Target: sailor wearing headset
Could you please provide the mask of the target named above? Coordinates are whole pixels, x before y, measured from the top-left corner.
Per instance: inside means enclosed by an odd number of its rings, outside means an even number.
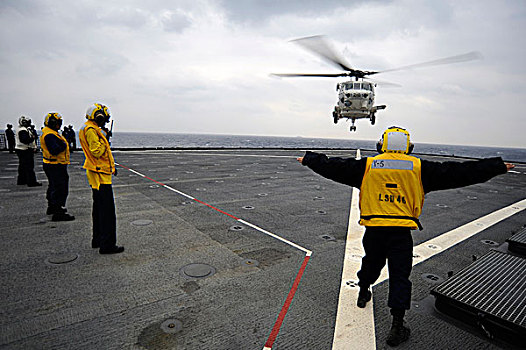
[[[96,103],[89,107],[86,113],[86,117],[87,121],[79,132],[79,138],[81,146],[86,158],[85,162],[83,166],[86,170],[88,181],[92,189],[93,199],[93,206],[92,213],[93,225],[92,248],[99,248],[99,254],[116,254],[124,251],[124,247],[116,245],[116,216],[113,192],[112,187],[112,174],[116,174],[115,164],[108,139],[109,135],[103,133],[104,127],[110,118],[110,113],[108,107],[101,104]]]
[[[43,158],[43,169],[48,179],[48,187],[46,197],[48,202],[47,215],[52,215],[52,221],[71,221],[75,219],[74,216],[67,214],[67,209],[65,208],[69,190],[69,177],[67,167],[70,163],[70,155],[68,141],[62,136],[58,132],[62,125],[62,116],[56,112],[51,112],[46,115],[44,122],[45,127],[42,130],[42,134],[40,140]]]
[[[412,283],[409,279],[412,268],[413,242],[410,230],[422,229],[419,219],[424,201],[424,194],[434,191],[461,187],[484,182],[513,168],[514,164],[504,163],[501,158],[489,158],[476,161],[456,162],[449,161],[441,163],[424,160],[409,155],[414,147],[406,130],[399,127],[390,127],[383,134],[377,145],[379,155],[358,160],[353,158],[328,157],[323,154],[307,151],[304,157],[296,158],[299,162],[326,178],[360,189],[360,225],[367,227],[362,241],[365,253],[358,276],[360,289],[357,302],[357,307],[364,308],[372,295],[369,287],[378,279],[387,259],[389,274],[389,289],[388,306],[393,317],[392,327],[386,341],[389,346],[397,346],[409,338],[410,330],[404,324],[405,311],[410,309]]]

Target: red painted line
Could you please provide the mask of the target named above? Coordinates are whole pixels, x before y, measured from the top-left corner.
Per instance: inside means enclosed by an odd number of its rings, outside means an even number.
[[[194,198],[194,200],[204,205],[208,206],[208,207],[217,211],[232,218],[236,220],[239,220],[239,218],[238,218],[233,215],[223,211],[223,210],[217,208],[198,199]]]
[[[283,322],[297,290],[302,277],[305,270],[308,262],[310,258],[310,252],[308,252],[304,259],[302,264],[290,290],[283,306],[281,309],[273,328],[265,344],[265,349],[271,349],[278,335]],[[200,203],[206,206],[232,218],[239,222],[239,218],[198,199],[192,197],[195,201]],[[151,178],[142,174],[146,178],[162,186],[166,186],[166,185]],[[118,165],[128,170],[132,171],[132,169],[126,167],[118,163]]]
[[[310,257],[308,254],[304,259],[299,271],[295,279],[291,289],[280,312],[272,330],[265,344],[265,348],[271,349],[278,335],[279,331],[297,290],[301,279],[306,267]]]

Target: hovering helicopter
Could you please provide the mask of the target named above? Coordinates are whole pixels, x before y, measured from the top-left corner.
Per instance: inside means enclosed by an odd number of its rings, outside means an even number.
[[[345,70],[345,72],[339,73],[324,73],[320,74],[302,73],[273,73],[272,76],[283,77],[349,77],[351,80],[343,82],[337,84],[336,89],[338,93],[338,100],[336,105],[333,110],[332,117],[335,124],[342,118],[350,119],[352,123],[349,131],[356,131],[355,120],[368,118],[373,126],[376,121],[376,111],[385,109],[387,105],[374,105],[375,95],[375,87],[379,84],[385,86],[400,86],[400,85],[392,83],[371,80],[368,76],[375,75],[381,73],[397,71],[430,66],[462,62],[479,59],[483,56],[477,52],[471,52],[464,54],[406,66],[380,71],[365,71],[351,68],[350,64],[333,49],[327,40],[325,36],[313,36],[293,40],[291,41],[310,51],[338,68]]]

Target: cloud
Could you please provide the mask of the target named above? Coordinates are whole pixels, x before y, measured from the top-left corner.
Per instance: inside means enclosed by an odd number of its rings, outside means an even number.
[[[76,125],[83,122],[83,113],[89,104],[98,101],[108,103],[120,130],[279,135],[367,139],[377,139],[383,127],[400,123],[417,133],[419,142],[470,143],[463,135],[468,131],[487,135],[490,123],[499,129],[502,145],[525,145],[516,125],[523,125],[518,113],[505,113],[506,123],[495,123],[495,108],[525,109],[526,47],[521,36],[526,30],[526,3],[510,1],[442,1],[426,2],[407,0],[373,1],[262,1],[248,0],[230,1],[196,0],[106,1],[90,0],[66,2],[21,0],[0,2],[0,19],[4,27],[0,34],[0,72],[2,79],[0,102],[4,108],[1,121],[6,123],[22,113],[39,116],[50,110],[58,110]],[[477,50],[484,54],[484,60],[379,75],[378,79],[402,84],[402,89],[378,87],[376,101],[389,107],[377,114],[377,124],[372,128],[367,121],[357,122],[358,133],[348,134],[349,123],[332,124],[331,115],[336,99],[335,84],[345,79],[270,79],[268,74],[274,72],[339,72],[336,68],[287,41],[293,38],[326,33],[354,68],[369,70],[382,70]],[[451,131],[437,137],[439,128]]]

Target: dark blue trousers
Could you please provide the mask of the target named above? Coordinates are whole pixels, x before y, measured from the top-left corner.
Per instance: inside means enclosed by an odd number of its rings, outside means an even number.
[[[69,176],[67,170],[67,165],[63,164],[51,164],[43,163],[43,169],[48,179],[48,187],[46,195],[46,198],[48,202],[48,207],[58,208],[66,206],[66,201],[68,196],[69,190]]]
[[[363,246],[365,251],[365,255],[362,259],[362,263],[361,268],[357,275],[359,279],[359,286],[363,288],[367,288],[377,280],[387,259],[389,275],[389,289],[388,306],[392,309],[401,310],[410,310],[411,290],[412,284],[409,278],[412,268],[413,243],[410,229],[398,227],[367,227],[363,239]]]
[[[98,190],[92,188],[93,200],[93,208],[92,212],[93,226],[93,243],[99,246],[101,250],[110,250],[116,246],[116,218],[114,198],[111,184],[101,184]]]

